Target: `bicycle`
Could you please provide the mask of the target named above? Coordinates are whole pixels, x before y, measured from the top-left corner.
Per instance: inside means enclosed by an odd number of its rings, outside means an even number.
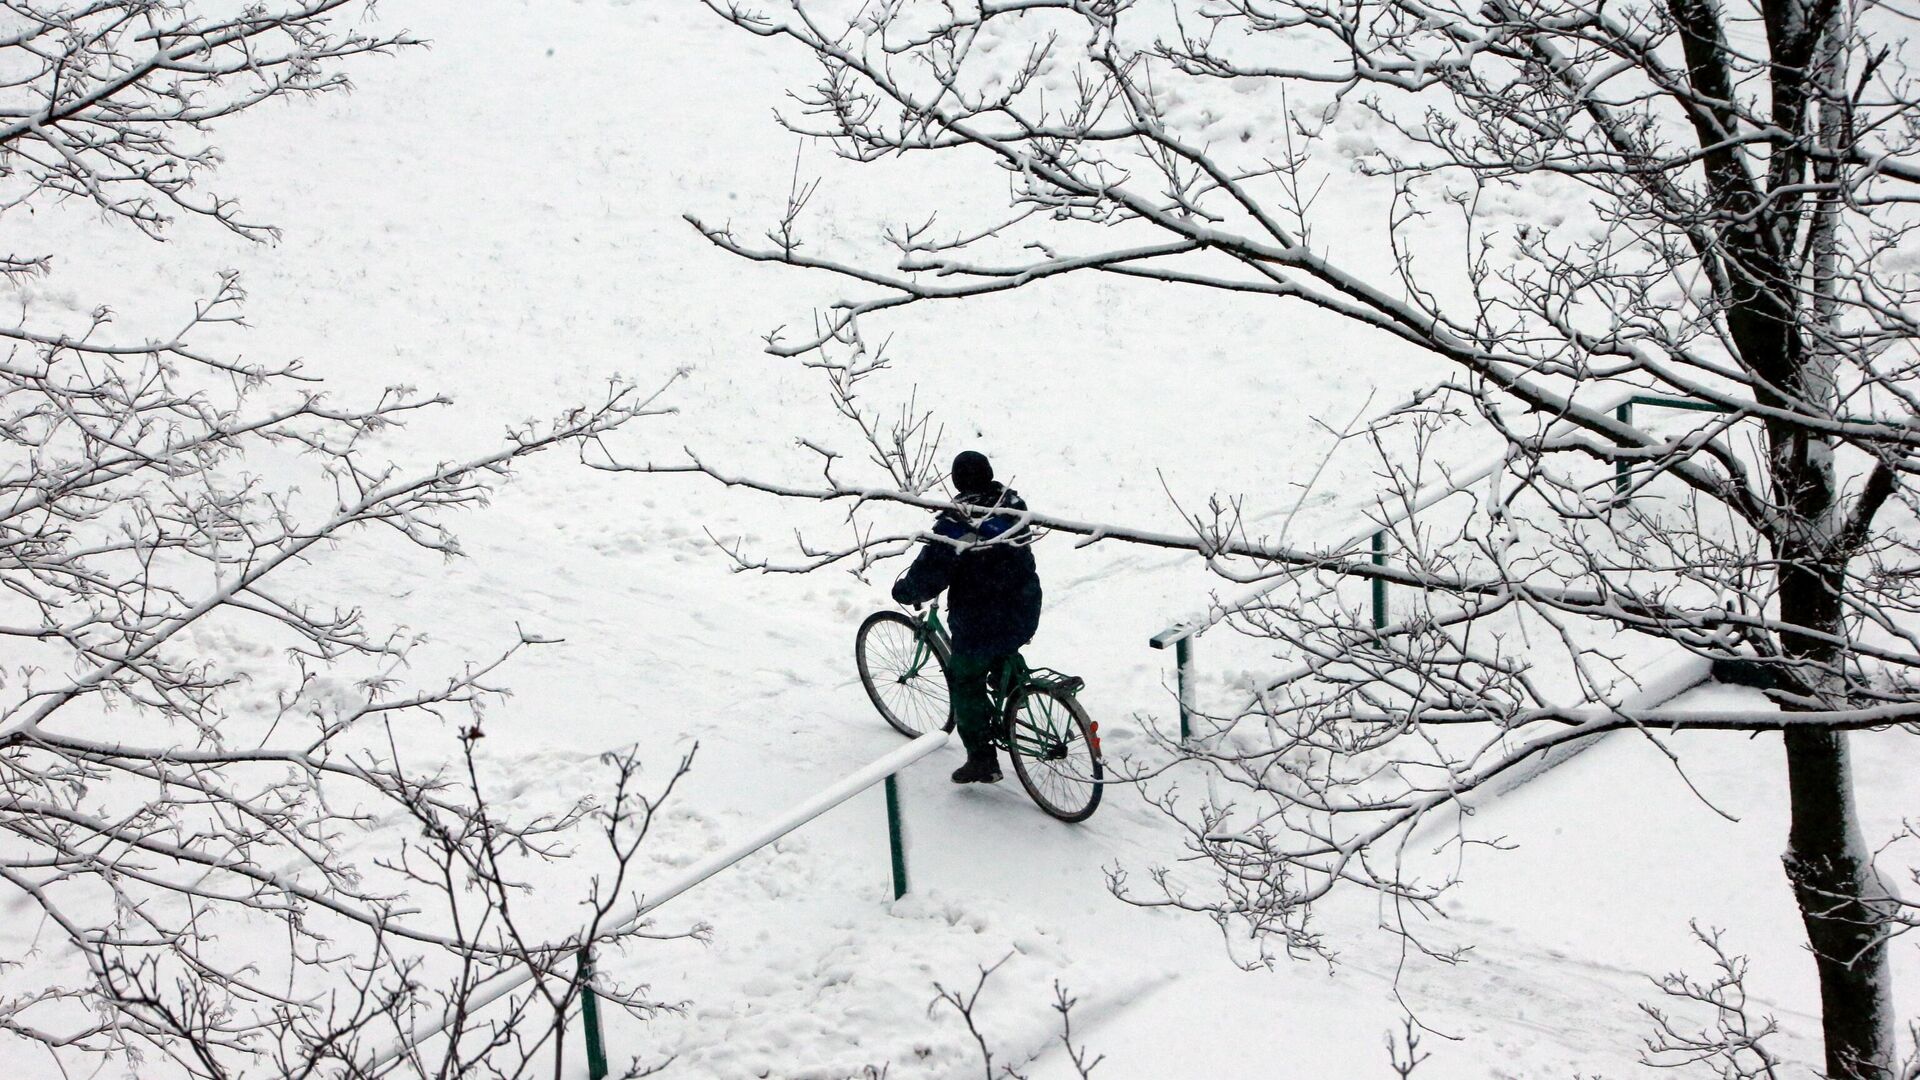
[[[1041,810],[1066,823],[1084,821],[1099,805],[1104,782],[1097,722],[1090,721],[1076,698],[1085,681],[1050,669],[1030,667],[1017,651],[988,686],[993,712],[1003,720],[994,745],[1007,752],[1022,785]],[[876,611],[863,622],[856,636],[856,658],[863,683],[874,706],[894,729],[911,738],[955,727],[945,674],[952,643],[933,603],[923,614],[911,617],[899,611]]]

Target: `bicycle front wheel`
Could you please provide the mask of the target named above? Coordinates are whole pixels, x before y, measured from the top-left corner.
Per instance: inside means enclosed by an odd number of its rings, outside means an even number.
[[[860,676],[872,703],[893,728],[911,738],[954,726],[947,681],[945,650],[922,624],[898,612],[881,611],[866,618],[856,636],[856,656]]]
[[[1103,774],[1095,728],[1073,696],[1051,687],[1024,687],[1007,714],[1007,744],[1016,774],[1031,798],[1048,814],[1064,822],[1081,822],[1092,814],[1101,800]]]

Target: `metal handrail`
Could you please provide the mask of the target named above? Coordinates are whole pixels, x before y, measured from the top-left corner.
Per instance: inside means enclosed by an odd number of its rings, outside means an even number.
[[[600,934],[607,938],[630,929],[660,907],[814,819],[948,745],[954,734],[945,730],[926,733],[767,821],[741,841],[701,860],[648,896],[644,894],[626,911],[610,918],[610,926]],[[483,986],[458,1009],[450,1009],[437,1019],[417,1025],[408,1035],[380,1051],[364,1067],[369,1074],[389,1064],[420,1043],[445,1031],[459,1016],[470,1014],[516,989],[534,977],[534,970],[524,967],[496,977]],[[892,830],[896,897],[905,889],[898,827]],[[890,824],[897,825],[897,794],[889,783]],[[561,952],[585,952],[592,945],[583,931],[575,948]]]
[[[1636,688],[1622,696],[1616,711],[1630,714],[1664,705],[1712,678],[1712,663],[1704,658],[1690,654],[1682,654],[1652,669],[1638,672],[1632,678]],[[1486,800],[1501,798],[1534,781],[1625,729],[1613,729],[1553,746],[1478,791],[1476,797]],[[1422,844],[1439,828],[1444,826],[1444,819],[1436,816],[1416,825],[1408,839]]]
[[[1193,639],[1277,589],[1287,579],[1281,578],[1255,585],[1228,602],[1211,604],[1203,611],[1173,623],[1149,639],[1149,645],[1158,651],[1174,646],[1181,739],[1189,738],[1195,695],[1191,670]],[[1448,473],[1445,485],[1415,495],[1411,500],[1391,508],[1381,505],[1381,517],[1371,518],[1328,549],[1339,551],[1368,542],[1372,565],[1385,566],[1387,536],[1392,527],[1483,480],[1505,467],[1510,456],[1504,451],[1463,473]],[[1732,410],[1716,403],[1652,394],[1641,388],[1626,387],[1585,406],[1596,412],[1613,412],[1622,423],[1629,422],[1633,405],[1725,413]],[[1387,624],[1386,579],[1371,577],[1374,628],[1383,630]],[[1549,425],[1545,435],[1551,436],[1570,422],[1562,418]],[[1620,465],[1615,482],[1624,490],[1626,465]],[[1354,573],[1339,567],[1328,567],[1337,573]]]

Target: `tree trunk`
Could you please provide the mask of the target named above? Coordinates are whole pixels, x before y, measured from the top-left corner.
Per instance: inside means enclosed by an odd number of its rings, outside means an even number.
[[[1791,822],[1784,865],[1799,907],[1819,976],[1827,1076],[1836,1080],[1884,1080],[1892,1076],[1895,1051],[1892,982],[1887,945],[1889,899],[1865,845],[1855,802],[1846,732],[1789,730],[1784,735],[1789,777]],[[1811,552],[1782,553],[1781,614],[1790,624],[1844,634],[1839,599],[1845,576],[1830,553],[1822,566]],[[1844,657],[1835,646],[1790,633],[1781,635],[1785,653],[1809,664],[1804,680],[1819,690],[1836,689]],[[1801,495],[1816,494],[1832,476],[1829,470],[1807,469],[1805,454],[1800,457]]]
[[[1840,1080],[1883,1080],[1891,1075],[1894,1056],[1892,984],[1888,960],[1883,892],[1864,845],[1853,797],[1847,735],[1839,732],[1789,732],[1785,735],[1791,797],[1789,845],[1783,860],[1799,906],[1819,974],[1827,1076]]]
[[[1854,798],[1847,733],[1790,731],[1785,734],[1792,814],[1785,863],[1816,963],[1821,990],[1826,1073],[1836,1080],[1878,1080],[1894,1075],[1894,1019],[1887,939],[1890,905],[1864,842]],[[1781,546],[1780,609],[1786,622],[1845,638],[1842,598],[1849,555],[1836,540],[1845,516],[1835,479],[1831,447],[1824,438],[1780,428],[1772,432],[1774,479],[1790,510],[1789,541]],[[1829,405],[1838,399],[1835,381],[1839,304],[1836,296],[1839,202],[1830,196],[1816,205],[1810,225],[1809,327],[1791,383],[1806,400]],[[1818,140],[1826,146],[1846,146],[1846,42],[1852,30],[1852,4],[1835,5],[1828,26],[1804,28],[1818,39],[1817,62],[1802,78],[1819,90],[1814,121]],[[1791,633],[1782,635],[1782,652],[1802,662],[1810,695],[1838,708],[1846,705],[1845,651],[1831,644]],[[1833,182],[1835,165],[1815,163],[1817,179]]]

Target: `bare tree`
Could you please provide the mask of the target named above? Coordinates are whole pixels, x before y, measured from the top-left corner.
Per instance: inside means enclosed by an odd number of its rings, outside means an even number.
[[[735,27],[809,52],[821,71],[781,121],[872,170],[900,154],[951,153],[955,168],[1000,169],[1011,197],[1004,211],[960,221],[944,206],[858,250],[812,245],[802,229],[808,186],[761,238],[690,219],[711,242],[744,258],[832,272],[858,285],[805,338],[771,338],[771,350],[854,372],[867,363],[856,320],[927,300],[966,300],[1084,272],[1309,304],[1451,363],[1456,377],[1384,423],[1481,426],[1505,441],[1506,466],[1442,511],[1397,518],[1387,566],[1354,551],[1289,547],[1250,536],[1232,511],[1192,516],[1184,536],[1034,515],[1059,531],[1197,550],[1225,577],[1275,585],[1241,624],[1273,641],[1281,665],[1270,683],[1185,752],[1228,782],[1219,805],[1167,804],[1218,876],[1212,887],[1169,880],[1137,900],[1190,909],[1308,949],[1311,903],[1340,885],[1376,889],[1409,907],[1429,905],[1452,881],[1405,858],[1410,828],[1533,755],[1608,729],[1778,731],[1786,757],[1791,824],[1785,866],[1819,971],[1828,1075],[1875,1078],[1893,1070],[1895,1017],[1885,941],[1897,904],[1864,843],[1852,791],[1847,731],[1911,725],[1920,714],[1913,477],[1919,445],[1914,277],[1898,254],[1920,195],[1920,96],[1905,58],[1906,10],[1871,0],[1583,0],[1339,3],[1316,0],[701,0]],[[1723,676],[1760,687],[1778,708],[1715,714],[1622,708],[1633,681],[1622,640],[1708,657]],[[739,475],[697,459],[616,467],[698,470],[793,497],[946,505],[896,469],[868,484],[818,439],[826,480],[805,485]],[[1331,177],[1370,188],[1392,212],[1383,230],[1336,232],[1317,196]],[[1623,391],[1682,398],[1714,410],[1675,431],[1615,413]],[[1420,590],[1390,626],[1377,630],[1342,582],[1372,578]],[[1381,509],[1414,509],[1419,466],[1389,454]],[[850,548],[810,548],[803,568],[903,543],[862,530]],[[1211,121],[1243,114],[1258,101],[1275,128],[1226,137]],[[1508,191],[1558,211],[1552,220],[1516,220],[1493,209]],[[1344,158],[1331,137],[1361,127],[1373,147]]]
[[[1671,1002],[1707,1012],[1709,1024],[1696,1030],[1662,1007],[1643,1003],[1641,1009],[1654,1023],[1655,1033],[1647,1041],[1642,1060],[1653,1067],[1678,1069],[1698,1065],[1727,1080],[1780,1080],[1782,1063],[1764,1042],[1779,1029],[1772,1017],[1755,1017],[1745,989],[1747,958],[1728,954],[1721,942],[1721,931],[1704,931],[1695,923],[1693,936],[1714,955],[1713,973],[1703,980],[1678,971],[1662,976],[1655,983]]]
[[[0,213],[59,196],[81,199],[157,239],[180,213],[205,218],[249,240],[269,239],[274,229],[243,217],[236,202],[201,191],[196,181],[219,160],[217,150],[203,139],[211,123],[271,100],[345,90],[350,84],[336,61],[423,44],[406,33],[380,33],[358,26],[375,5],[362,0],[303,0],[219,6],[213,12],[190,0],[88,0],[76,4],[9,0],[0,7],[0,48],[5,74],[0,77],[0,178],[6,182]],[[45,269],[49,255],[7,255],[5,267],[14,272]]]
[[[105,307],[69,326],[27,309],[0,336],[0,626],[0,885],[14,942],[34,948],[0,963],[0,1023],[7,1061],[89,1071],[105,1058],[150,1075],[361,1073],[365,1040],[403,1030],[430,1009],[462,1010],[498,971],[534,967],[535,987],[487,1017],[462,1015],[453,1041],[390,1066],[439,1075],[522,1075],[548,1067],[560,1023],[585,984],[574,966],[582,949],[615,938],[604,915],[633,892],[626,876],[663,794],[642,796],[634,758],[611,759],[612,797],[520,821],[491,807],[472,753],[505,660],[545,640],[528,632],[493,660],[405,678],[412,636],[379,626],[340,587],[328,553],[344,544],[396,544],[451,558],[461,552],[448,516],[482,504],[519,461],[659,412],[658,397],[617,381],[598,399],[506,431],[494,450],[408,475],[372,445],[416,411],[446,404],[394,390],[367,404],[339,404],[296,365],[235,360],[199,343],[239,320],[242,289],[230,275],[174,329],[124,336]],[[217,157],[209,124],[266,102],[344,89],[340,61],[417,44],[409,35],[366,30],[367,3],[321,0],[202,6],[178,0],[0,3],[0,215],[76,201],[158,238],[179,215],[207,219],[249,241],[272,232],[199,184]],[[515,903],[535,865],[562,856],[578,828],[595,828],[605,843],[583,930],[543,940]],[[0,268],[15,279],[54,270],[52,255],[9,253]],[[640,990],[610,990],[613,1000],[642,1010],[660,1007]]]
[[[996,1069],[994,1043],[982,1027],[977,1013],[991,977],[1011,958],[1011,954],[990,966],[982,966],[973,988],[967,992],[951,989],[937,982],[933,985],[937,995],[927,1008],[931,1016],[942,1004],[958,1015],[974,1045],[984,1080],[1027,1080],[1027,1074],[1003,1060]],[[1059,1044],[1075,1075],[1084,1080],[1089,1080],[1093,1072],[1105,1059],[1105,1055],[1093,1053],[1085,1043],[1074,1043],[1073,1011],[1079,1002],[1056,980],[1053,987],[1054,999],[1050,1007],[1060,1018]],[[885,1075],[883,1066],[878,1075]]]
[[[604,800],[587,797],[531,820],[512,821],[490,808],[473,753],[478,729],[468,729],[460,776],[416,773],[380,792],[403,806],[399,816],[418,827],[418,836],[379,861],[410,905],[439,907],[434,914],[456,947],[426,949],[382,928],[373,937],[372,961],[360,961],[349,971],[328,972],[326,963],[308,964],[307,981],[353,988],[353,1008],[305,1009],[271,1031],[281,1048],[274,1065],[280,1075],[310,1073],[359,1078],[410,1075],[439,1078],[561,1076],[567,1071],[569,1026],[585,995],[642,1018],[680,1009],[680,1003],[656,1000],[645,985],[617,985],[593,969],[593,954],[618,950],[637,940],[706,939],[706,925],[661,931],[649,920],[630,926],[615,910],[636,900],[632,869],[664,803],[691,769],[693,752],[686,753],[652,795],[640,790],[642,763],[632,750],[602,756],[614,780]],[[520,901],[535,891],[530,879],[560,860],[579,856],[567,846],[570,833],[583,824],[596,834],[596,873],[582,902],[587,910],[574,931],[556,937],[525,918]],[[623,1075],[632,1079],[658,1072],[673,1059],[643,1065],[637,1056]],[[525,988],[500,995],[497,985],[523,973]]]

